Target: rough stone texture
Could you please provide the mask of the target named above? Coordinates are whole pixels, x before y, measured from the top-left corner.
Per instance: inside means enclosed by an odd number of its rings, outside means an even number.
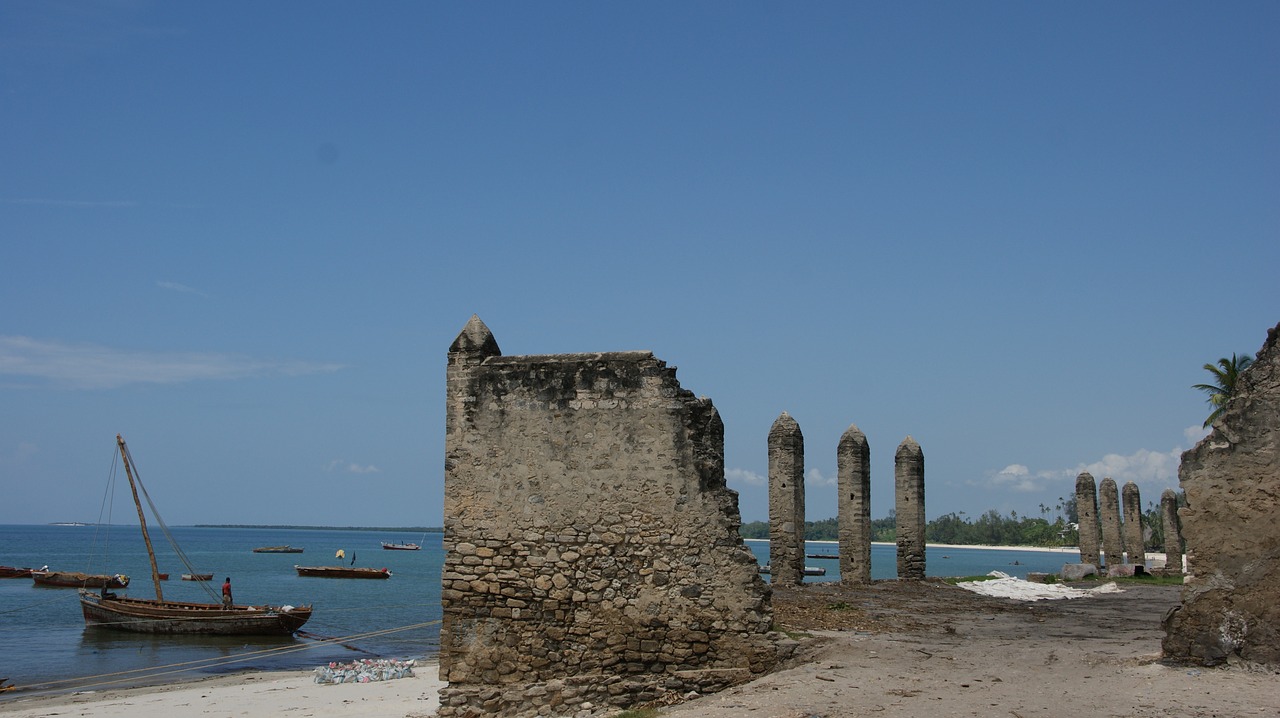
[[[771,580],[776,585],[794,585],[802,583],[805,555],[804,441],[798,423],[784,411],[773,424],[768,435],[770,553]]]
[[[442,571],[443,621],[439,659],[442,681],[440,716],[582,715],[687,691],[705,692],[740,682],[769,670],[778,660],[768,586],[758,576],[756,562],[739,537],[737,494],[726,487],[723,472],[723,425],[712,403],[681,388],[672,369],[648,352],[502,357],[495,339],[478,317],[472,317],[449,350],[447,377],[444,567]]]
[[[1164,548],[1166,561],[1163,571],[1164,575],[1179,575],[1183,573],[1183,555],[1181,529],[1177,504],[1177,494],[1171,489],[1166,489],[1161,495],[1161,507],[1164,538]]]
[[[1097,565],[1090,563],[1080,563],[1078,564],[1064,564],[1061,570],[1061,577],[1063,581],[1079,581],[1084,579],[1085,577],[1097,574]]]
[[[1099,487],[1099,511],[1102,534],[1102,551],[1104,563],[1108,567],[1124,563],[1124,546],[1118,489],[1114,480],[1108,477],[1102,480]]]
[[[1124,541],[1126,552],[1126,562],[1140,566],[1145,566],[1145,544],[1143,536],[1143,529],[1140,490],[1134,482],[1126,482],[1121,489]]]
[[[1190,573],[1184,586],[1182,605],[1166,617],[1163,647],[1165,659],[1213,666],[1234,657],[1276,668],[1280,666],[1280,544],[1280,412],[1280,324],[1270,330],[1256,361],[1237,378],[1236,391],[1206,437],[1182,456],[1178,477],[1186,495],[1186,506],[1180,511]]]
[[[917,580],[925,578],[926,565],[926,540],[924,459],[921,447],[909,435],[900,445],[895,454],[895,501],[897,544],[897,574],[899,578]]]
[[[837,448],[837,469],[839,562],[842,583],[857,584],[871,584],[871,537],[870,450],[866,437],[854,424],[843,433]]]
[[[1079,545],[1082,564],[1101,565],[1097,495],[1094,477],[1089,472],[1083,472],[1077,476],[1076,487],[1076,497],[1078,521]]]

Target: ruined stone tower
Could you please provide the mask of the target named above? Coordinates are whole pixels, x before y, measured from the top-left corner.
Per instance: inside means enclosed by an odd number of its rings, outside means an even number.
[[[803,437],[797,422],[784,411],[774,423],[768,435],[770,545],[771,580],[778,585],[796,585],[802,581],[805,558],[804,448]]]
[[[1124,540],[1127,562],[1139,566],[1145,566],[1145,545],[1143,532],[1140,491],[1136,484],[1130,481],[1125,483],[1121,490]]]
[[[520,716],[573,714],[582,704],[624,706],[660,697],[666,691],[713,690],[748,679],[772,667],[778,656],[768,630],[772,619],[768,586],[757,575],[757,563],[740,539],[737,494],[726,487],[723,471],[723,425],[712,403],[680,387],[673,369],[647,351],[503,357],[489,329],[474,315],[450,347],[447,372],[444,568],[442,574],[443,621],[439,659],[442,681],[440,716]]]
[[[1183,573],[1183,554],[1181,530],[1177,502],[1177,494],[1171,489],[1166,489],[1161,495],[1161,513],[1164,537],[1163,544],[1166,562],[1163,572],[1167,575],[1179,575]]]
[[[839,563],[842,583],[859,584],[871,584],[870,450],[866,437],[855,425],[851,425],[842,436],[837,447],[837,468]]]
[[[1102,533],[1102,550],[1105,556],[1105,564],[1109,568],[1123,564],[1125,550],[1122,531],[1118,488],[1114,480],[1108,476],[1102,480],[1099,489],[1099,510]]]
[[[1077,477],[1075,494],[1077,508],[1080,557],[1081,563],[1101,567],[1099,533],[1097,492],[1094,478],[1089,472],[1082,472]]]
[[[895,455],[895,502],[897,541],[897,574],[900,579],[923,579],[926,574],[926,535],[924,469],[924,460],[921,448],[909,435],[899,446]]]
[[[1280,324],[1271,329],[1254,363],[1238,376],[1233,393],[1208,436],[1182,455],[1179,476],[1187,504],[1180,512],[1190,574],[1184,585],[1182,606],[1165,618],[1164,659],[1214,665],[1234,657],[1280,669],[1280,523],[1280,380]]]

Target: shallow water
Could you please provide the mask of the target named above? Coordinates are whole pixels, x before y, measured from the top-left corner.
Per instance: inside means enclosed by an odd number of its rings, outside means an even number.
[[[211,587],[216,593],[224,577],[231,576],[237,604],[312,604],[316,612],[303,630],[314,636],[345,638],[340,645],[305,636],[283,638],[149,636],[85,627],[75,590],[35,587],[30,579],[0,579],[0,639],[5,649],[0,675],[21,686],[52,683],[61,690],[109,681],[131,684],[171,681],[193,675],[248,670],[310,669],[326,663],[363,657],[434,658],[439,646],[440,579],[443,556],[442,535],[324,529],[229,529],[174,527],[171,531],[197,571],[215,573]],[[153,598],[154,592],[142,539],[137,526],[10,526],[0,526],[0,564],[96,573],[123,573],[131,577],[130,588],[116,593]],[[926,551],[929,576],[980,575],[996,569],[1023,578],[1028,571],[1059,572],[1064,562],[1078,560],[1078,554],[932,547]],[[196,583],[178,580],[187,571],[158,530],[152,529],[161,571],[172,574],[162,585],[166,599],[215,602]],[[345,550],[344,564],[390,568],[394,575],[386,581],[297,577],[294,565],[337,565],[336,550]],[[873,578],[893,578],[896,574],[896,547],[877,544],[872,549]],[[805,581],[838,581],[838,560],[809,559],[806,564],[826,569],[827,575]],[[254,554],[253,547],[287,545],[305,548],[303,554]],[[421,551],[385,551],[379,542],[420,542]],[[768,541],[746,542],[762,564],[768,562]],[[809,542],[806,553],[835,554],[835,543]]]

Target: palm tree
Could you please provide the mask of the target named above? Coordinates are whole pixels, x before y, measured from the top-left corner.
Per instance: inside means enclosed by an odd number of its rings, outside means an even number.
[[[1218,360],[1217,365],[1211,364],[1205,364],[1203,368],[1214,376],[1214,384],[1196,384],[1192,388],[1206,392],[1209,396],[1207,400],[1214,409],[1202,426],[1207,427],[1222,414],[1228,399],[1234,394],[1238,377],[1255,359],[1247,354],[1238,356],[1234,352],[1230,359],[1223,357]]]

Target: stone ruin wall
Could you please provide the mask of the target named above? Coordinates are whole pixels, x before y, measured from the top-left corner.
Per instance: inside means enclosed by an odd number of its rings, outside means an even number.
[[[1182,456],[1178,477],[1187,497],[1180,514],[1189,572],[1183,591],[1183,603],[1165,618],[1164,658],[1174,662],[1214,665],[1236,658],[1280,668],[1280,534],[1280,420],[1280,324],[1273,328],[1255,362],[1237,380],[1235,395],[1228,401],[1208,436]]]
[[[778,659],[768,587],[757,574],[758,563],[740,539],[737,494],[726,487],[723,471],[723,425],[711,402],[679,387],[674,369],[647,352],[502,357],[489,330],[474,316],[450,349],[447,390],[444,566],[442,577],[443,620],[440,659],[442,716],[573,715],[655,699],[667,691],[713,691],[771,670]]]

